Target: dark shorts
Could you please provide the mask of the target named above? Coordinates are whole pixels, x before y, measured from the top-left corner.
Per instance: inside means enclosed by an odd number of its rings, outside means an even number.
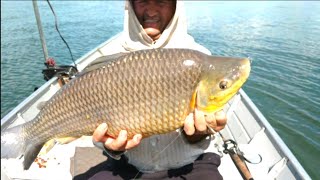
[[[218,170],[218,166],[220,165],[220,156],[216,154],[212,153],[205,153],[200,156],[194,163],[186,165],[180,168],[166,171],[161,171],[153,173],[142,173],[137,170],[133,165],[127,163],[127,161],[125,158],[121,158],[121,160],[117,161],[110,158],[107,166],[105,166],[105,169],[98,172],[89,177],[87,176],[90,180],[109,180],[132,179],[189,179],[204,180],[208,179],[213,180],[219,180],[223,179]]]

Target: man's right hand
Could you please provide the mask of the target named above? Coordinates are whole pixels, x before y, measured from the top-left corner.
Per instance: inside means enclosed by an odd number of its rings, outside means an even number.
[[[108,128],[106,123],[101,123],[94,132],[93,135],[93,140],[97,142],[102,142],[107,149],[114,151],[125,151],[135,147],[140,144],[141,138],[142,140],[142,135],[140,134],[136,134],[132,139],[128,140],[127,137],[127,131],[125,130],[121,130],[117,138],[116,139],[112,137],[106,135],[107,131]]]

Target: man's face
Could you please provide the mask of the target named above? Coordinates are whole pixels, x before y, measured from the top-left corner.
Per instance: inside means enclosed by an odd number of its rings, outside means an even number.
[[[148,36],[150,36],[153,40],[157,40],[160,36],[172,18],[175,12],[176,6],[176,1],[172,0],[132,0],[132,3],[134,11],[140,23],[143,27]]]

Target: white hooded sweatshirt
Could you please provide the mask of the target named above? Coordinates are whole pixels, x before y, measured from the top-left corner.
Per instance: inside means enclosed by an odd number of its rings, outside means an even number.
[[[123,32],[116,38],[111,41],[106,48],[99,49],[103,55],[107,55],[114,54],[120,52],[125,52],[139,50],[143,49],[166,48],[185,48],[194,49],[198,50],[207,54],[211,54],[209,50],[195,42],[192,36],[187,33],[187,26],[186,19],[183,2],[178,0],[175,13],[172,19],[167,26],[158,40],[154,41],[147,35],[142,26],[139,22],[136,16],[129,0],[126,0],[125,3],[124,28]]]
[[[195,49],[205,53],[210,54],[210,51],[195,42],[191,36],[187,34],[187,29],[186,18],[184,12],[183,4],[181,1],[177,1],[175,14],[170,22],[158,40],[154,41],[148,36],[139,22],[134,12],[130,2],[126,0],[125,4],[124,31],[117,37],[111,41],[107,48],[100,49],[100,52],[105,55],[144,49],[163,48],[184,48]],[[136,147],[127,151],[125,154],[128,157],[129,163],[137,167],[142,172],[153,172],[171,169],[178,168],[191,163],[207,150],[209,146],[214,146],[210,137],[195,144],[191,144],[186,141],[181,133],[178,130],[167,134],[156,135],[143,139],[140,144]]]

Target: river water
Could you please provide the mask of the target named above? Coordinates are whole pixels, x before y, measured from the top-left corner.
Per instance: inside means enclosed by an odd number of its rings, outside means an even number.
[[[248,81],[243,88],[289,147],[306,170],[313,179],[320,179],[320,174],[318,170],[320,166],[320,37],[320,3],[315,1],[302,2],[298,1],[230,2],[209,1],[197,2],[185,1],[189,33],[194,37],[196,41],[208,48],[215,55],[249,57],[253,60],[252,72]],[[31,1],[1,1],[1,117],[3,117],[33,92],[35,88],[45,83],[41,71],[44,67],[43,56],[38,31]],[[58,18],[59,29],[69,45],[75,58],[79,58],[94,48],[122,30],[124,2],[120,1],[69,1],[63,2],[51,1]],[[54,27],[54,19],[47,2],[38,2],[40,13],[49,53],[59,64],[71,64],[70,55]]]

